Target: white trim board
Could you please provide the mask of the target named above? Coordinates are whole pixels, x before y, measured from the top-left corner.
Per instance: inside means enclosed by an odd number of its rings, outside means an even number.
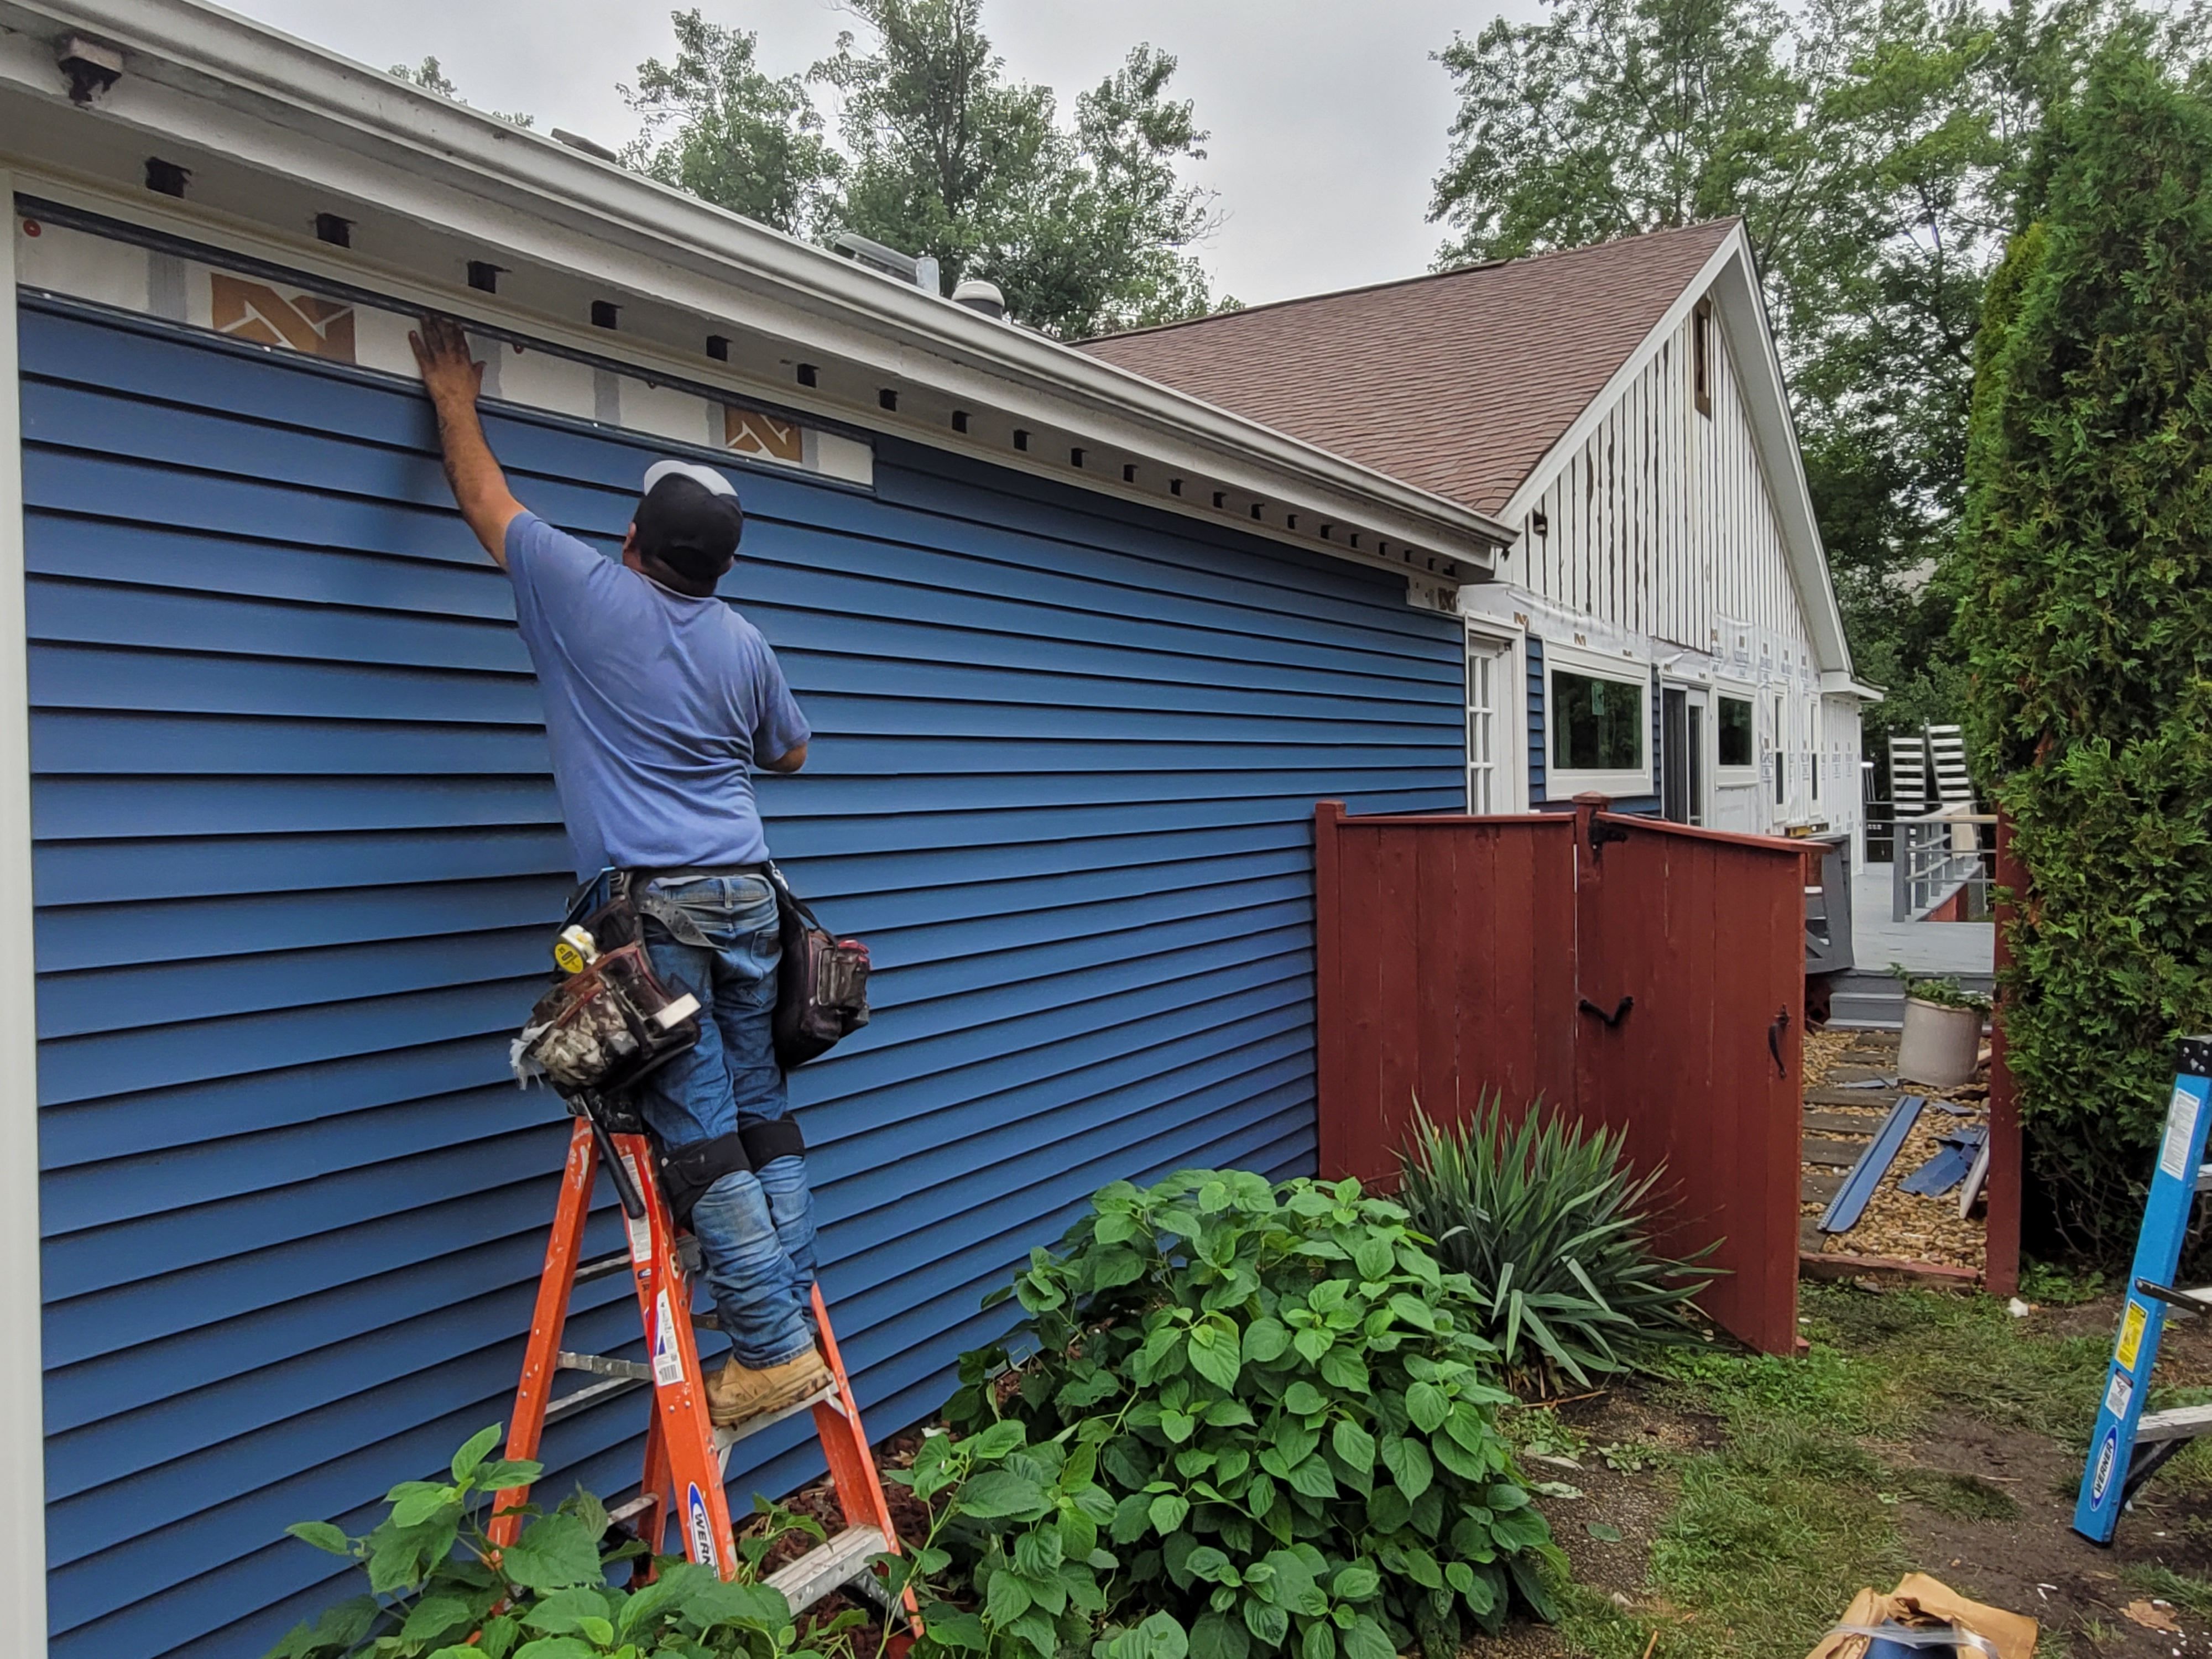
[[[0,1652],[30,1659],[46,1653],[46,1573],[35,985],[33,969],[27,665],[19,354],[14,239],[0,241],[0,1328],[8,1336],[0,1345]],[[0,192],[12,193],[12,178],[0,171]]]

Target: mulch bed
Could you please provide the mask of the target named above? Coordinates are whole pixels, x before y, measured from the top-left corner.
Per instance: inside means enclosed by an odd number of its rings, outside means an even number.
[[[1808,1133],[1820,1144],[1860,1135],[1869,1139],[1881,1129],[1897,1093],[1920,1093],[1929,1099],[1856,1224],[1846,1233],[1822,1236],[1811,1224],[1826,1209],[1826,1198],[1802,1202],[1805,1249],[1822,1255],[1876,1257],[1900,1262],[1923,1262],[1980,1273],[1984,1265],[1986,1235],[1979,1211],[1963,1219],[1958,1213],[1959,1188],[1929,1197],[1905,1193],[1899,1183],[1942,1150],[1937,1137],[1955,1128],[1986,1121],[1986,1083],[1978,1082],[1945,1091],[1904,1083],[1890,1090],[1865,1090],[1863,1105],[1852,1103],[1856,1091],[1835,1087],[1839,1083],[1895,1076],[1898,1036],[1893,1031],[1809,1031],[1804,1048],[1805,1091],[1819,1103],[1808,1111]],[[1828,1193],[1840,1172],[1830,1163],[1805,1162],[1801,1172]],[[1936,1103],[1940,1099],[1970,1109],[1970,1115],[1955,1115]]]

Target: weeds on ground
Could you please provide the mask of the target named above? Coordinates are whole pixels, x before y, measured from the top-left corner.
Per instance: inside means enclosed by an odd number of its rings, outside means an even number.
[[[2022,1263],[2019,1294],[2026,1302],[2049,1306],[2074,1306],[2093,1300],[2107,1290],[2106,1275],[2100,1269],[2076,1274],[2052,1264],[2032,1261]]]
[[[1680,1495],[1652,1547],[1650,1589],[1684,1616],[1659,1625],[1658,1659],[1735,1659],[1742,1654],[1802,1652],[1812,1645],[1862,1585],[1887,1583],[1907,1567],[1897,1522],[1901,1504],[1915,1503],[1962,1519],[2007,1519],[2018,1512],[2012,1497],[1977,1478],[1887,1465],[1869,1446],[1908,1437],[1948,1412],[2075,1441],[2092,1418],[2106,1352],[2106,1338],[2048,1336],[1988,1298],[1808,1285],[1802,1297],[1810,1352],[1791,1361],[1711,1347],[1669,1355],[1660,1363],[1662,1398],[1676,1411],[1717,1419],[1711,1450],[1668,1455],[1661,1465]],[[1577,1650],[1611,1659],[1623,1630],[1638,1627],[1608,1604],[1583,1602],[1566,1623]],[[2185,1593],[2212,1596],[2212,1586],[2165,1585],[2143,1588],[2184,1606]]]
[[[1962,1410],[1997,1426],[2023,1428],[2078,1447],[2093,1421],[2110,1344],[2110,1334],[2061,1337],[2045,1335],[1990,1297],[1913,1291],[1869,1293],[1844,1287],[1808,1286],[1803,1299],[1812,1341],[1847,1350],[1863,1374],[1875,1377],[1881,1401],[1877,1433],[1910,1432],[1942,1410]]]
[[[2161,1564],[2139,1561],[2129,1564],[2119,1571],[2120,1581],[2128,1589],[2198,1614],[2212,1616],[2212,1583],[2199,1577],[2178,1573]]]

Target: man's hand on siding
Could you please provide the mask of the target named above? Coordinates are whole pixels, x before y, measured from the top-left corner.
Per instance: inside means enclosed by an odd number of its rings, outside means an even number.
[[[463,517],[495,562],[506,568],[505,534],[510,523],[525,510],[512,494],[484,435],[476,409],[484,366],[472,358],[465,333],[455,319],[428,312],[409,337],[428,393],[435,409],[446,472]]]

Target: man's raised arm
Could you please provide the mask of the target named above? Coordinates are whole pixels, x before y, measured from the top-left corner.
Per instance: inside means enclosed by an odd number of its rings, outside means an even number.
[[[419,331],[409,335],[425,388],[435,409],[446,472],[463,518],[496,563],[506,568],[506,529],[525,509],[512,494],[485,438],[476,407],[484,366],[471,358],[463,330],[452,318],[433,313],[423,315]]]

